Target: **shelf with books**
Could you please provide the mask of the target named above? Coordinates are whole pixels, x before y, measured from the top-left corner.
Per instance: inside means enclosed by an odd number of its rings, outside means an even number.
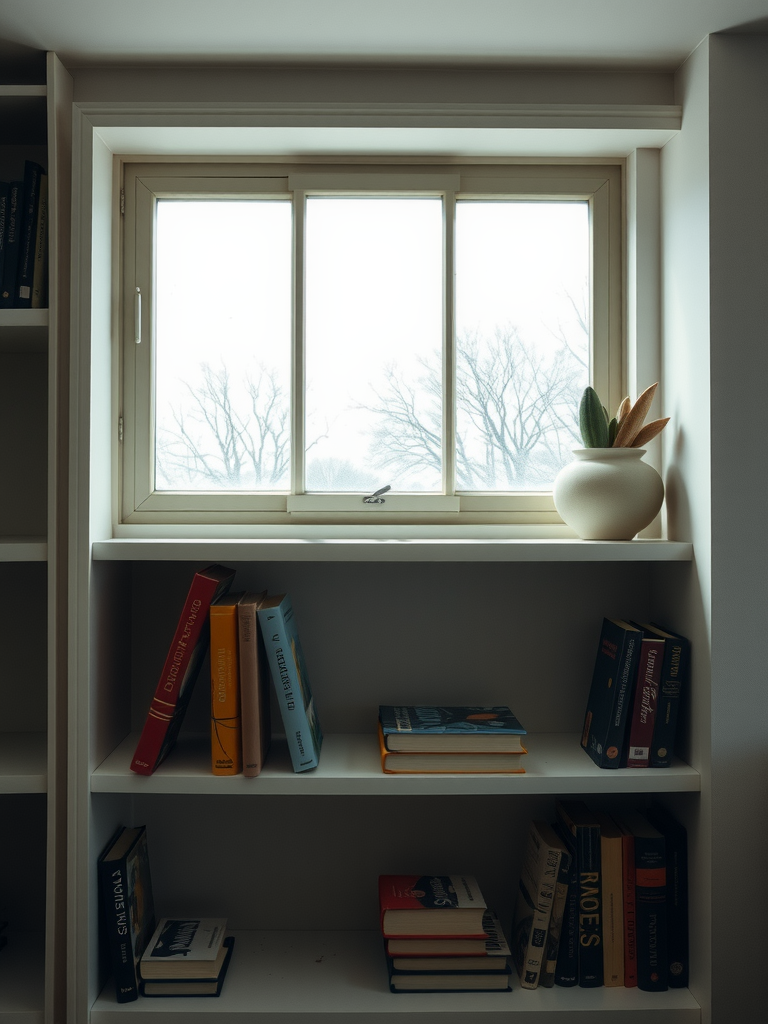
[[[227,527],[227,539],[214,536],[181,536],[186,530],[177,528],[174,536],[163,537],[161,526],[143,535],[100,540],[93,543],[93,558],[100,561],[339,562],[628,562],[691,561],[692,545],[686,542],[661,540],[605,541],[587,541],[562,537],[533,537],[512,527],[378,527],[308,527],[300,525],[286,528]]]
[[[0,951],[0,1024],[42,1024],[45,1019],[44,1004],[44,936],[42,932],[23,932],[12,930],[7,932],[7,943]]]
[[[309,773],[293,773],[286,743],[277,738],[263,770],[257,778],[213,776],[210,772],[210,740],[208,736],[182,735],[168,759],[149,777],[139,776],[129,768],[139,735],[131,733],[91,774],[91,791],[95,793],[157,794],[296,795],[360,796],[496,794],[535,795],[699,792],[701,785],[700,773],[677,759],[669,769],[627,769],[607,770],[597,768],[581,749],[577,734],[553,734],[528,735],[524,775],[473,774],[431,775],[388,775],[381,772],[378,742],[375,734],[330,734],[325,737],[319,766]]]
[[[16,733],[0,733],[0,794],[37,793],[45,793],[47,789],[47,739],[45,733]]]
[[[213,1005],[195,1000],[140,1000],[118,1006],[110,979],[91,1007],[90,1024],[160,1024],[171,1021],[224,1021],[230,1019],[253,1024],[272,1024],[289,1019],[294,1024],[352,1019],[358,1024],[365,1022],[436,1020],[458,1024],[476,1024],[481,1021],[527,1024],[564,1021],[569,1013],[612,1024],[620,1019],[643,1021],[652,1013],[655,1024],[700,1024],[701,1009],[687,989],[673,990],[663,993],[647,993],[634,989],[587,989],[559,988],[525,991],[513,982],[512,992],[391,994],[389,988],[379,932],[361,931],[235,931],[235,951],[221,995]]]

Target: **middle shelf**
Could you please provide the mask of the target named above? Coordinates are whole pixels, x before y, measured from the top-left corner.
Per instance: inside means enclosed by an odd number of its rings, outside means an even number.
[[[578,734],[546,733],[526,736],[525,775],[484,774],[392,775],[382,773],[376,736],[367,734],[330,734],[324,738],[320,766],[308,773],[293,773],[285,740],[276,737],[264,771],[256,778],[214,776],[210,771],[210,740],[205,736],[182,736],[171,754],[152,776],[138,776],[129,767],[138,739],[138,733],[130,735],[91,774],[92,793],[266,795],[317,795],[346,796],[406,794],[420,796],[475,794],[545,795],[698,792],[702,786],[699,772],[678,759],[668,769],[599,769],[581,749]]]

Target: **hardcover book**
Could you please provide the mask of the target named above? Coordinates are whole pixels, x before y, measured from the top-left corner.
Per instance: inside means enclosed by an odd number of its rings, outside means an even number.
[[[40,185],[40,198],[34,242],[34,263],[33,268],[31,308],[43,308],[47,306],[48,264],[48,198],[49,186],[48,175],[42,174]]]
[[[474,706],[399,706],[380,705],[379,718],[386,748],[390,751],[427,752],[438,750],[453,752],[523,752],[522,738],[527,732],[507,706],[488,707]]]
[[[600,826],[601,864],[601,887],[603,942],[604,986],[609,987],[624,987],[624,900],[622,855],[623,851],[623,836],[620,828],[610,815],[597,811],[592,811]]]
[[[650,766],[654,768],[667,767],[671,765],[675,750],[681,695],[687,685],[690,663],[690,642],[683,636],[663,629],[655,623],[641,625],[647,635],[656,635],[663,643],[664,648],[659,685],[658,702],[650,752]]]
[[[604,979],[603,948],[600,824],[585,803],[579,800],[563,800],[556,803],[558,817],[573,836],[575,841],[578,887],[578,983],[580,987],[601,987]]]
[[[512,931],[512,955],[523,988],[534,989],[538,986],[540,974],[547,954],[546,944],[561,861],[564,857],[570,862],[570,855],[566,846],[546,821],[535,820],[530,823],[526,850],[519,881]]]
[[[241,707],[243,776],[255,777],[260,774],[270,747],[271,739],[269,688],[269,671],[264,644],[258,620],[258,608],[267,595],[265,591],[259,594],[245,593],[238,604],[238,631]]]
[[[138,999],[138,963],[155,927],[154,906],[145,825],[132,828],[119,828],[100,856],[98,863],[98,874],[102,903],[104,932],[112,966],[117,1002],[122,1003]]]
[[[664,836],[666,859],[666,892],[668,987],[673,988],[687,988],[689,981],[688,869],[687,834],[685,827],[664,809],[655,805],[647,814],[650,821]]]
[[[211,688],[211,773],[218,776],[228,776],[240,774],[242,767],[242,740],[237,606],[242,594],[230,593],[213,601],[210,608],[210,666]]]
[[[631,829],[618,817],[616,822],[622,833],[622,871],[624,918],[624,988],[637,987],[636,911],[635,879],[634,838]]]
[[[650,754],[656,717],[664,646],[662,639],[651,633],[643,633],[629,728],[626,755],[626,766],[633,768],[647,768],[650,764]]]
[[[0,308],[12,308],[15,303],[15,296],[17,272],[19,257],[24,181],[10,181],[5,222],[4,245],[3,276],[0,285]]]
[[[197,979],[218,977],[223,957],[221,952],[226,928],[226,918],[162,918],[146,947],[139,964],[140,976],[145,979],[170,978],[188,978]]]
[[[539,978],[539,986],[548,988],[554,986],[564,920],[574,859],[573,850],[568,835],[554,824],[553,831],[563,843],[568,855],[561,858],[555,892],[552,903],[552,911],[546,941],[545,955]]]
[[[393,966],[391,960],[387,958],[390,986],[390,991],[395,992],[480,991],[509,991],[511,987],[510,982],[511,972],[509,966],[503,971],[444,971],[432,972],[398,971]]]
[[[380,756],[383,773],[392,774],[402,773],[413,774],[446,773],[452,774],[479,773],[524,774],[521,757],[525,751],[521,750],[516,753],[445,752],[436,750],[431,752],[413,752],[387,751],[380,722],[378,728]]]
[[[35,261],[36,240],[41,187],[41,180],[45,173],[43,167],[35,161],[26,160],[24,171],[23,202],[21,216],[18,261],[14,305],[19,308],[30,308],[32,303],[32,295]]]
[[[633,689],[636,679],[642,631],[624,620],[604,618],[590,688],[581,741],[582,747],[600,768],[618,768],[622,762],[631,707]]]
[[[5,260],[6,234],[9,202],[10,198],[10,182],[0,180],[0,290],[2,290],[4,266]]]
[[[403,938],[386,940],[386,952],[394,958],[443,958],[458,957],[476,960],[485,957],[510,957],[510,951],[501,925],[493,911],[489,910],[484,913],[482,921],[483,937],[473,939],[439,938]]]
[[[621,813],[620,820],[632,833],[634,838],[637,971],[637,984],[639,989],[646,991],[665,991],[668,987],[667,928],[666,847],[664,835],[642,814],[632,811]]]
[[[279,705],[294,772],[302,772],[318,766],[323,737],[290,598],[286,593],[264,599],[257,610],[267,653],[269,666]]]
[[[215,963],[218,973],[212,977],[190,978],[159,978],[140,981],[140,995],[150,997],[174,997],[185,996],[216,997],[220,995],[224,981],[231,959],[234,943],[234,936],[228,936],[224,939]]]
[[[382,875],[379,879],[379,901],[382,933],[385,939],[411,936],[438,937],[486,938],[482,923],[488,907],[474,877],[465,875],[442,876]]]
[[[571,855],[571,862],[567,882],[567,889],[555,970],[554,984],[563,987],[572,987],[578,985],[579,917],[579,885],[575,838],[562,821],[558,820],[553,823],[553,829],[564,840]]]
[[[235,574],[234,570],[218,565],[212,565],[195,573],[181,612],[130,768],[134,772],[150,776],[167,756],[175,744],[189,701],[196,678],[209,645],[208,615],[212,601],[226,593],[230,587]]]

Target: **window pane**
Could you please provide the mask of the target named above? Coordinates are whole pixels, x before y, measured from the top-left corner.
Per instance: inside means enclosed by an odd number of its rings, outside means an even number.
[[[456,278],[456,359],[457,489],[467,491],[525,491],[550,489],[558,470],[571,459],[571,449],[581,446],[578,430],[578,402],[590,378],[590,325],[589,298],[590,239],[589,210],[587,202],[462,201],[457,203]]]
[[[156,231],[155,416],[157,490],[262,491],[287,490],[290,484],[290,430],[291,274],[292,219],[289,201],[255,200],[160,200],[157,204]]]
[[[389,483],[395,491],[441,491],[442,482],[442,447],[441,360],[443,323],[442,308],[442,201],[438,198],[310,197],[307,201],[306,242],[306,488],[313,491],[371,491]]]

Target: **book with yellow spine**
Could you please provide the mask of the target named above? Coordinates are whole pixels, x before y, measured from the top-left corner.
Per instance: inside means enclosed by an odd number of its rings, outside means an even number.
[[[239,686],[238,634],[237,623],[237,606],[242,595],[238,593],[225,596],[211,605],[210,614],[211,723],[211,745],[212,771],[214,775],[226,776],[239,774],[242,770],[242,751],[241,708]]]

